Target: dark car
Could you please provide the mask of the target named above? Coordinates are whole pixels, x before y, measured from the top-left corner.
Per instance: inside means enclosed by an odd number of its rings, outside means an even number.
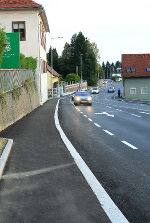
[[[109,86],[108,89],[108,93],[112,93],[115,92],[115,87],[113,86]]]
[[[79,91],[78,93],[77,91],[74,97],[74,105],[85,104],[91,105],[92,103],[92,98],[89,92],[83,91]]]

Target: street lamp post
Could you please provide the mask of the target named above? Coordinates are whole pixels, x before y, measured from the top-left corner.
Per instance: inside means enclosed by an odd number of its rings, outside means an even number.
[[[52,70],[51,77],[51,85],[52,97],[53,99],[53,54],[52,49],[53,51],[52,46],[52,40],[57,39],[64,38],[62,37],[55,37],[51,38],[51,66]]]

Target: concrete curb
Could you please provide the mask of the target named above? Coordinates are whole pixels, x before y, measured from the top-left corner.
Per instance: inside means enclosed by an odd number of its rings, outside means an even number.
[[[8,139],[8,141],[4,150],[0,158],[0,180],[2,177],[2,175],[7,161],[11,150],[13,144],[13,140],[12,139]]]

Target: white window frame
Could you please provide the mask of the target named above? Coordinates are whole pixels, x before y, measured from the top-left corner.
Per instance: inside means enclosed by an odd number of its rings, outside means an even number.
[[[141,95],[145,95],[148,94],[148,90],[147,87],[142,87],[141,89]],[[146,89],[146,92],[144,94],[142,91],[144,89]]]
[[[136,88],[130,88],[130,95],[136,95]],[[131,93],[132,90],[135,90],[135,93]]]

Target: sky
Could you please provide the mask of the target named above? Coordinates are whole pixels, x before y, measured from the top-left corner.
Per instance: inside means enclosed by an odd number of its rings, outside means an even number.
[[[109,61],[110,63],[114,62],[114,64],[117,60],[121,61],[121,54],[135,53],[150,53],[150,0],[127,0],[123,1],[119,0],[74,0],[76,1],[68,0],[34,0],[38,3],[42,4],[46,12],[47,17],[50,29],[50,33],[47,34],[47,50],[49,50],[51,43],[53,48],[55,48],[60,56],[64,48],[66,42],[70,43],[73,34],[77,33],[77,34],[81,31],[85,37],[87,37],[90,41],[96,43],[99,50],[100,56],[100,63]],[[60,39],[56,39],[50,40],[56,37],[64,37]]]

